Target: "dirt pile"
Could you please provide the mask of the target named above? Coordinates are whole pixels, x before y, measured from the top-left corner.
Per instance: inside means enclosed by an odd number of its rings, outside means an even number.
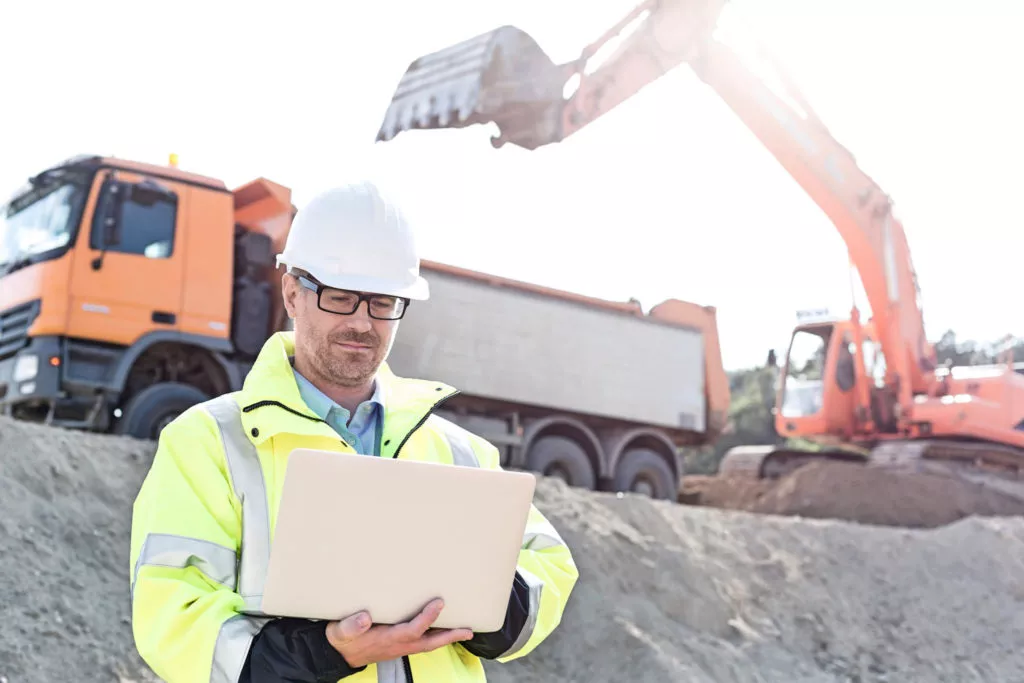
[[[968,518],[937,530],[911,530],[775,516],[577,494],[552,485],[541,488],[538,501],[576,551],[582,577],[560,631],[540,653],[495,680],[672,681],[756,683],[1024,681],[1024,654],[1018,646],[1024,627],[1024,518]]]
[[[845,520],[871,524],[918,528],[938,527],[971,515],[994,516],[1024,515],[1024,482],[1009,481],[982,473],[924,463],[919,471],[868,467],[859,464],[835,462],[814,462],[776,480],[759,480],[741,475],[701,476],[685,477],[680,499],[689,504],[762,513]]]
[[[0,679],[10,683],[38,683],[66,680],[70,670],[79,681],[156,680],[135,653],[131,630],[128,585],[131,506],[150,460],[153,444],[122,438],[97,436],[24,424],[0,417],[0,597]]]
[[[1024,520],[971,518],[937,530],[905,530],[691,507],[570,490],[553,480],[540,484],[537,501],[573,547],[582,575],[559,632],[532,656],[508,666],[488,665],[491,681],[693,681],[697,682],[968,681],[1024,680],[1024,656],[1018,645],[1024,626]],[[154,680],[133,649],[127,586],[131,502],[144,475],[153,444],[110,437],[96,437],[0,420],[0,486],[3,490],[0,545],[0,677],[10,683],[65,680],[69,671],[82,681]]]

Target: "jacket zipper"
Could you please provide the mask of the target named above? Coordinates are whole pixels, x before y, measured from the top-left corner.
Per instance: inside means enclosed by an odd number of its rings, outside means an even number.
[[[461,392],[455,391],[454,392],[434,403],[422,417],[413,428],[408,431],[402,441],[396,449],[392,457],[397,459],[400,452],[409,439],[425,422],[438,408],[459,394]]]
[[[408,431],[392,457],[397,459],[398,455],[413,433],[418,430],[435,411],[449,400],[461,393],[457,390],[433,404],[412,429]],[[242,412],[249,412],[258,408],[270,405],[274,405],[299,416],[317,422],[325,422],[322,419],[299,412],[277,401],[265,400],[244,407]],[[406,683],[414,683],[409,656],[402,656],[402,662]]]
[[[434,403],[422,417],[413,428],[409,430],[395,451],[392,457],[397,459],[401,450],[414,432],[416,432],[437,409],[460,392],[455,391],[454,392]],[[414,683],[414,681],[409,656],[402,656],[402,661],[406,683]]]
[[[317,416],[307,414],[294,409],[276,400],[263,400],[248,405],[242,408],[242,412],[247,413],[262,407],[273,406],[278,407],[290,413],[316,423],[320,423],[329,426],[327,422]],[[351,447],[345,439],[340,439],[341,443],[347,447]]]
[[[259,408],[273,405],[283,409],[288,412],[311,421],[325,423],[325,421],[316,416],[310,415],[294,409],[276,400],[264,400],[253,403],[242,408],[243,412],[247,413]]]

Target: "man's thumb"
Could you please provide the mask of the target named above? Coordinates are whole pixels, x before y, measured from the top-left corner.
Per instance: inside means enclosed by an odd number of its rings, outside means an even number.
[[[336,640],[342,642],[346,642],[355,638],[366,632],[371,627],[372,622],[369,616],[366,612],[361,612],[350,616],[342,620],[331,625],[333,627],[333,633],[328,634]]]

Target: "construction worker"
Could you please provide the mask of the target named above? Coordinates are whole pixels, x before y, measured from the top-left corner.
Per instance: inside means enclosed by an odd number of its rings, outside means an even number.
[[[369,182],[345,185],[316,196],[296,217],[277,264],[287,266],[282,278],[283,300],[295,331],[275,333],[265,344],[240,390],[192,407],[163,429],[152,465],[134,504],[130,557],[133,636],[139,653],[157,675],[170,682],[369,681],[484,682],[483,658],[504,662],[529,654],[557,628],[578,575],[571,553],[559,534],[534,506],[531,510],[502,629],[492,633],[432,629],[442,603],[432,603],[410,622],[392,626],[373,624],[370,614],[339,615],[337,622],[268,617],[259,610],[270,539],[288,454],[298,446],[401,458],[499,469],[498,450],[490,443],[431,412],[455,390],[439,382],[397,377],[384,362],[409,302],[429,298],[413,235],[402,213]],[[457,520],[438,521],[437,544],[474,543],[460,534]],[[325,536],[340,525],[359,521],[324,519]],[[416,571],[416,558],[410,558],[408,571]],[[353,561],[359,561],[360,548],[353,547]]]

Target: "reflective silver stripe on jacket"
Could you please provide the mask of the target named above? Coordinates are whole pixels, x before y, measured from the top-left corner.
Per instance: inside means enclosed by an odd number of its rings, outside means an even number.
[[[265,482],[257,451],[246,435],[241,420],[240,408],[232,395],[223,395],[206,403],[205,407],[218,424],[233,489],[242,506],[242,534],[239,563],[237,591],[244,600],[244,612],[248,614],[263,614],[260,609],[270,554],[270,525]]]
[[[529,600],[528,617],[520,634],[516,641],[501,657],[507,657],[515,654],[525,646],[534,632],[539,615],[540,601],[544,585],[542,580],[526,570],[520,567],[517,571],[529,587],[528,600]],[[542,519],[535,522],[530,522],[524,532],[522,548],[536,551],[540,551],[550,548],[565,545],[564,541],[553,525]]]
[[[265,482],[257,451],[246,435],[242,424],[240,407],[231,395],[223,395],[205,403],[206,410],[217,422],[234,493],[242,505],[242,536],[239,553],[237,591],[243,599],[243,614],[227,619],[222,625],[215,644],[211,674],[211,683],[236,683],[248,653],[252,640],[268,619],[248,615],[260,615],[262,596],[270,557],[270,524]]]
[[[464,429],[444,419],[439,419],[436,424],[440,425],[444,432],[451,451],[454,465],[468,467],[480,467],[479,459],[473,449],[467,433]]]
[[[269,559],[270,533],[265,481],[256,449],[246,436],[241,421],[240,407],[231,395],[224,395],[207,402],[204,406],[218,425],[232,488],[242,505],[242,537],[239,552],[209,541],[167,534],[149,534],[143,543],[134,571],[131,588],[133,598],[138,575],[142,566],[158,566],[182,569],[193,566],[212,580],[238,593],[244,600],[243,613],[226,620],[221,626],[216,640],[211,666],[211,683],[236,683],[243,667],[253,638],[269,619],[260,617],[260,608]]]
[[[234,590],[236,589],[236,554],[233,550],[209,541],[168,534],[151,533],[145,538],[135,565],[131,584],[132,598],[140,569],[143,565],[183,569],[190,566],[194,567],[212,580]]]
[[[382,661],[376,664],[377,674],[377,683],[408,683],[405,676],[404,664],[401,658]]]
[[[553,547],[565,545],[564,540],[553,526],[545,521],[536,523],[532,523],[528,525],[524,533],[523,543],[522,547],[525,549],[536,550],[542,550]]]
[[[184,569],[191,566],[202,572],[212,580],[236,591],[236,553],[226,547],[204,540],[167,534],[149,534],[145,539],[135,566],[132,581],[132,601],[139,571],[143,565]],[[267,620],[261,618],[239,615],[229,619],[222,625],[216,641],[211,671],[211,683],[236,683],[247,656],[251,640]]]
[[[527,644],[535,629],[539,614],[540,602],[543,586],[543,581],[528,571],[520,567],[517,571],[529,587],[529,606],[527,619],[517,639],[509,649],[499,656],[508,657],[518,652]]]
[[[252,640],[269,619],[242,615],[237,615],[227,619],[221,626],[215,645],[211,668],[210,683],[237,683],[249,651]]]

